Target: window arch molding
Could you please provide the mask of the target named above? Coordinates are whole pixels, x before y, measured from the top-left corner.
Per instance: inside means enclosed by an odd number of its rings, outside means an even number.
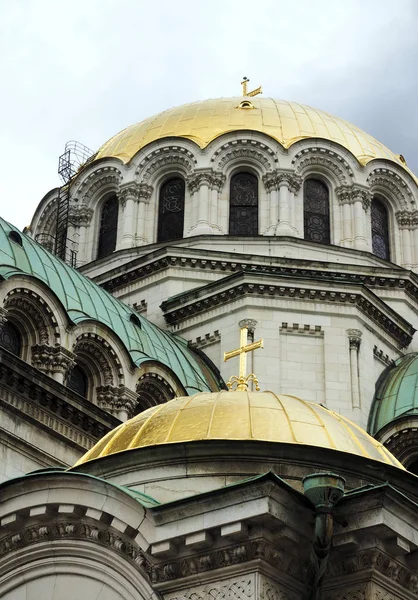
[[[303,237],[304,240],[329,245],[334,243],[335,235],[335,213],[334,209],[335,187],[332,180],[320,170],[310,170],[304,174],[301,190]],[[309,192],[310,182],[317,182],[324,192],[326,189],[326,196],[323,201],[319,198],[319,202],[315,202],[315,195],[313,192],[310,210],[307,195]],[[309,214],[312,214],[311,223],[311,234],[307,235],[309,227]],[[325,212],[321,217],[321,204]],[[320,241],[321,237],[327,241]],[[321,234],[321,226],[324,230]]]
[[[258,236],[260,219],[259,215],[260,207],[261,175],[257,168],[245,162],[230,168],[227,177],[228,203],[228,229],[229,235],[248,236]]]
[[[171,168],[164,173],[160,173],[155,186],[156,191],[155,202],[156,211],[155,236],[156,243],[181,239],[184,237],[184,233],[186,209],[188,197],[186,181],[186,176],[182,169],[174,170]],[[173,232],[171,236],[170,230]]]
[[[146,409],[168,401],[175,397],[186,396],[188,395],[175,374],[165,366],[155,361],[147,361],[142,367],[135,388],[137,396],[137,406],[135,410],[136,415]]]
[[[369,209],[370,219],[371,251],[376,256],[385,260],[394,261],[395,248],[393,231],[394,233],[394,228],[393,207],[391,201],[385,195],[378,193],[373,193]],[[381,210],[379,216],[379,207]]]

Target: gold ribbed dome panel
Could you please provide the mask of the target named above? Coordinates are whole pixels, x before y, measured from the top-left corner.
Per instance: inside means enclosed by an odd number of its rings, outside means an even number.
[[[321,138],[333,141],[348,149],[357,159],[363,165],[375,158],[389,159],[405,167],[399,157],[371,136],[347,122],[322,111],[301,104],[268,98],[247,98],[255,108],[251,109],[238,108],[244,97],[234,97],[206,100],[184,105],[167,110],[129,127],[114,136],[100,148],[95,158],[116,157],[127,163],[140,149],[157,140],[169,137],[179,137],[192,140],[203,149],[213,140],[225,133],[244,130],[261,132],[271,137],[287,148],[299,140],[313,138]]]
[[[307,402],[292,396],[276,395],[271,392],[230,392],[222,391],[217,393],[200,393],[190,397],[181,397],[147,410],[117,427],[101,440],[77,462],[76,466],[88,461],[128,450],[172,443],[182,443],[205,440],[249,440],[315,446],[358,455],[402,468],[400,464],[385,447],[349,420],[314,403]]]

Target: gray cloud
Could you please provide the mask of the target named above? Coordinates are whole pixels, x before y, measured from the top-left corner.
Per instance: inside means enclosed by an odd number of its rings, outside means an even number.
[[[294,100],[320,108],[354,123],[406,158],[410,167],[418,174],[418,155],[415,142],[418,128],[417,79],[418,40],[416,36],[418,5],[414,0],[352,0],[344,3],[333,0],[299,0],[291,4],[285,0],[212,0],[211,4],[185,0],[150,2],[134,0],[73,0],[70,5],[54,0],[19,0],[13,3],[0,0],[0,74],[3,92],[0,99],[2,122],[0,130],[0,213],[21,228],[28,223],[39,201],[48,190],[58,184],[57,160],[67,140],[76,139],[95,149],[115,133],[126,126],[172,106],[208,97],[229,96],[239,93],[241,75],[249,75],[254,85],[262,84],[266,95]]]

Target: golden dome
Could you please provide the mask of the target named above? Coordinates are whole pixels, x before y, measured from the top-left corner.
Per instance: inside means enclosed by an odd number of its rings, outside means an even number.
[[[293,102],[259,97],[251,98],[233,97],[200,101],[169,109],[121,131],[104,144],[99,150],[95,158],[116,157],[126,163],[142,148],[157,140],[169,137],[178,137],[190,139],[203,149],[212,141],[223,134],[240,130],[261,132],[276,140],[287,149],[301,139],[318,138],[330,140],[339,144],[349,150],[363,166],[375,158],[388,159],[397,163],[405,169],[405,165],[399,157],[371,136],[348,122],[319,110]],[[242,102],[251,103],[253,108],[240,108]]]
[[[199,393],[190,397],[180,397],[144,411],[111,431],[78,461],[75,467],[88,461],[128,450],[165,444],[190,442],[204,440],[249,440],[315,446],[354,454],[404,469],[403,467],[387,449],[359,427],[347,419],[317,404],[304,401],[293,396],[277,395],[272,392],[221,391],[216,393]]]

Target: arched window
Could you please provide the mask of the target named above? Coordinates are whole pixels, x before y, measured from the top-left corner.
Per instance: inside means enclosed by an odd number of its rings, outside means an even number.
[[[7,322],[0,327],[0,346],[4,348],[16,356],[20,356],[22,345],[22,339],[20,333],[16,327],[9,322]]]
[[[185,188],[184,179],[177,177],[168,180],[161,186],[159,196],[159,209],[158,224],[157,241],[159,242],[180,239],[183,237],[184,222],[184,210]]]
[[[101,212],[101,214],[97,258],[101,258],[112,254],[116,247],[116,243],[118,222],[118,201],[115,194],[107,199],[103,205]]]
[[[373,198],[371,205],[371,221],[372,243],[372,252],[377,256],[385,260],[390,260],[389,229],[389,225],[388,212],[384,204],[378,198]]]
[[[307,179],[304,185],[304,239],[310,241],[325,244],[330,244],[330,218],[329,195],[328,187],[321,180],[315,179]]]
[[[242,172],[232,176],[230,184],[230,200],[229,231],[230,235],[249,236],[253,236],[258,235],[258,179],[254,174],[246,172]]]
[[[75,365],[70,372],[67,378],[66,384],[68,388],[76,392],[85,398],[87,397],[88,387],[88,379],[86,374],[82,368],[78,365]]]

